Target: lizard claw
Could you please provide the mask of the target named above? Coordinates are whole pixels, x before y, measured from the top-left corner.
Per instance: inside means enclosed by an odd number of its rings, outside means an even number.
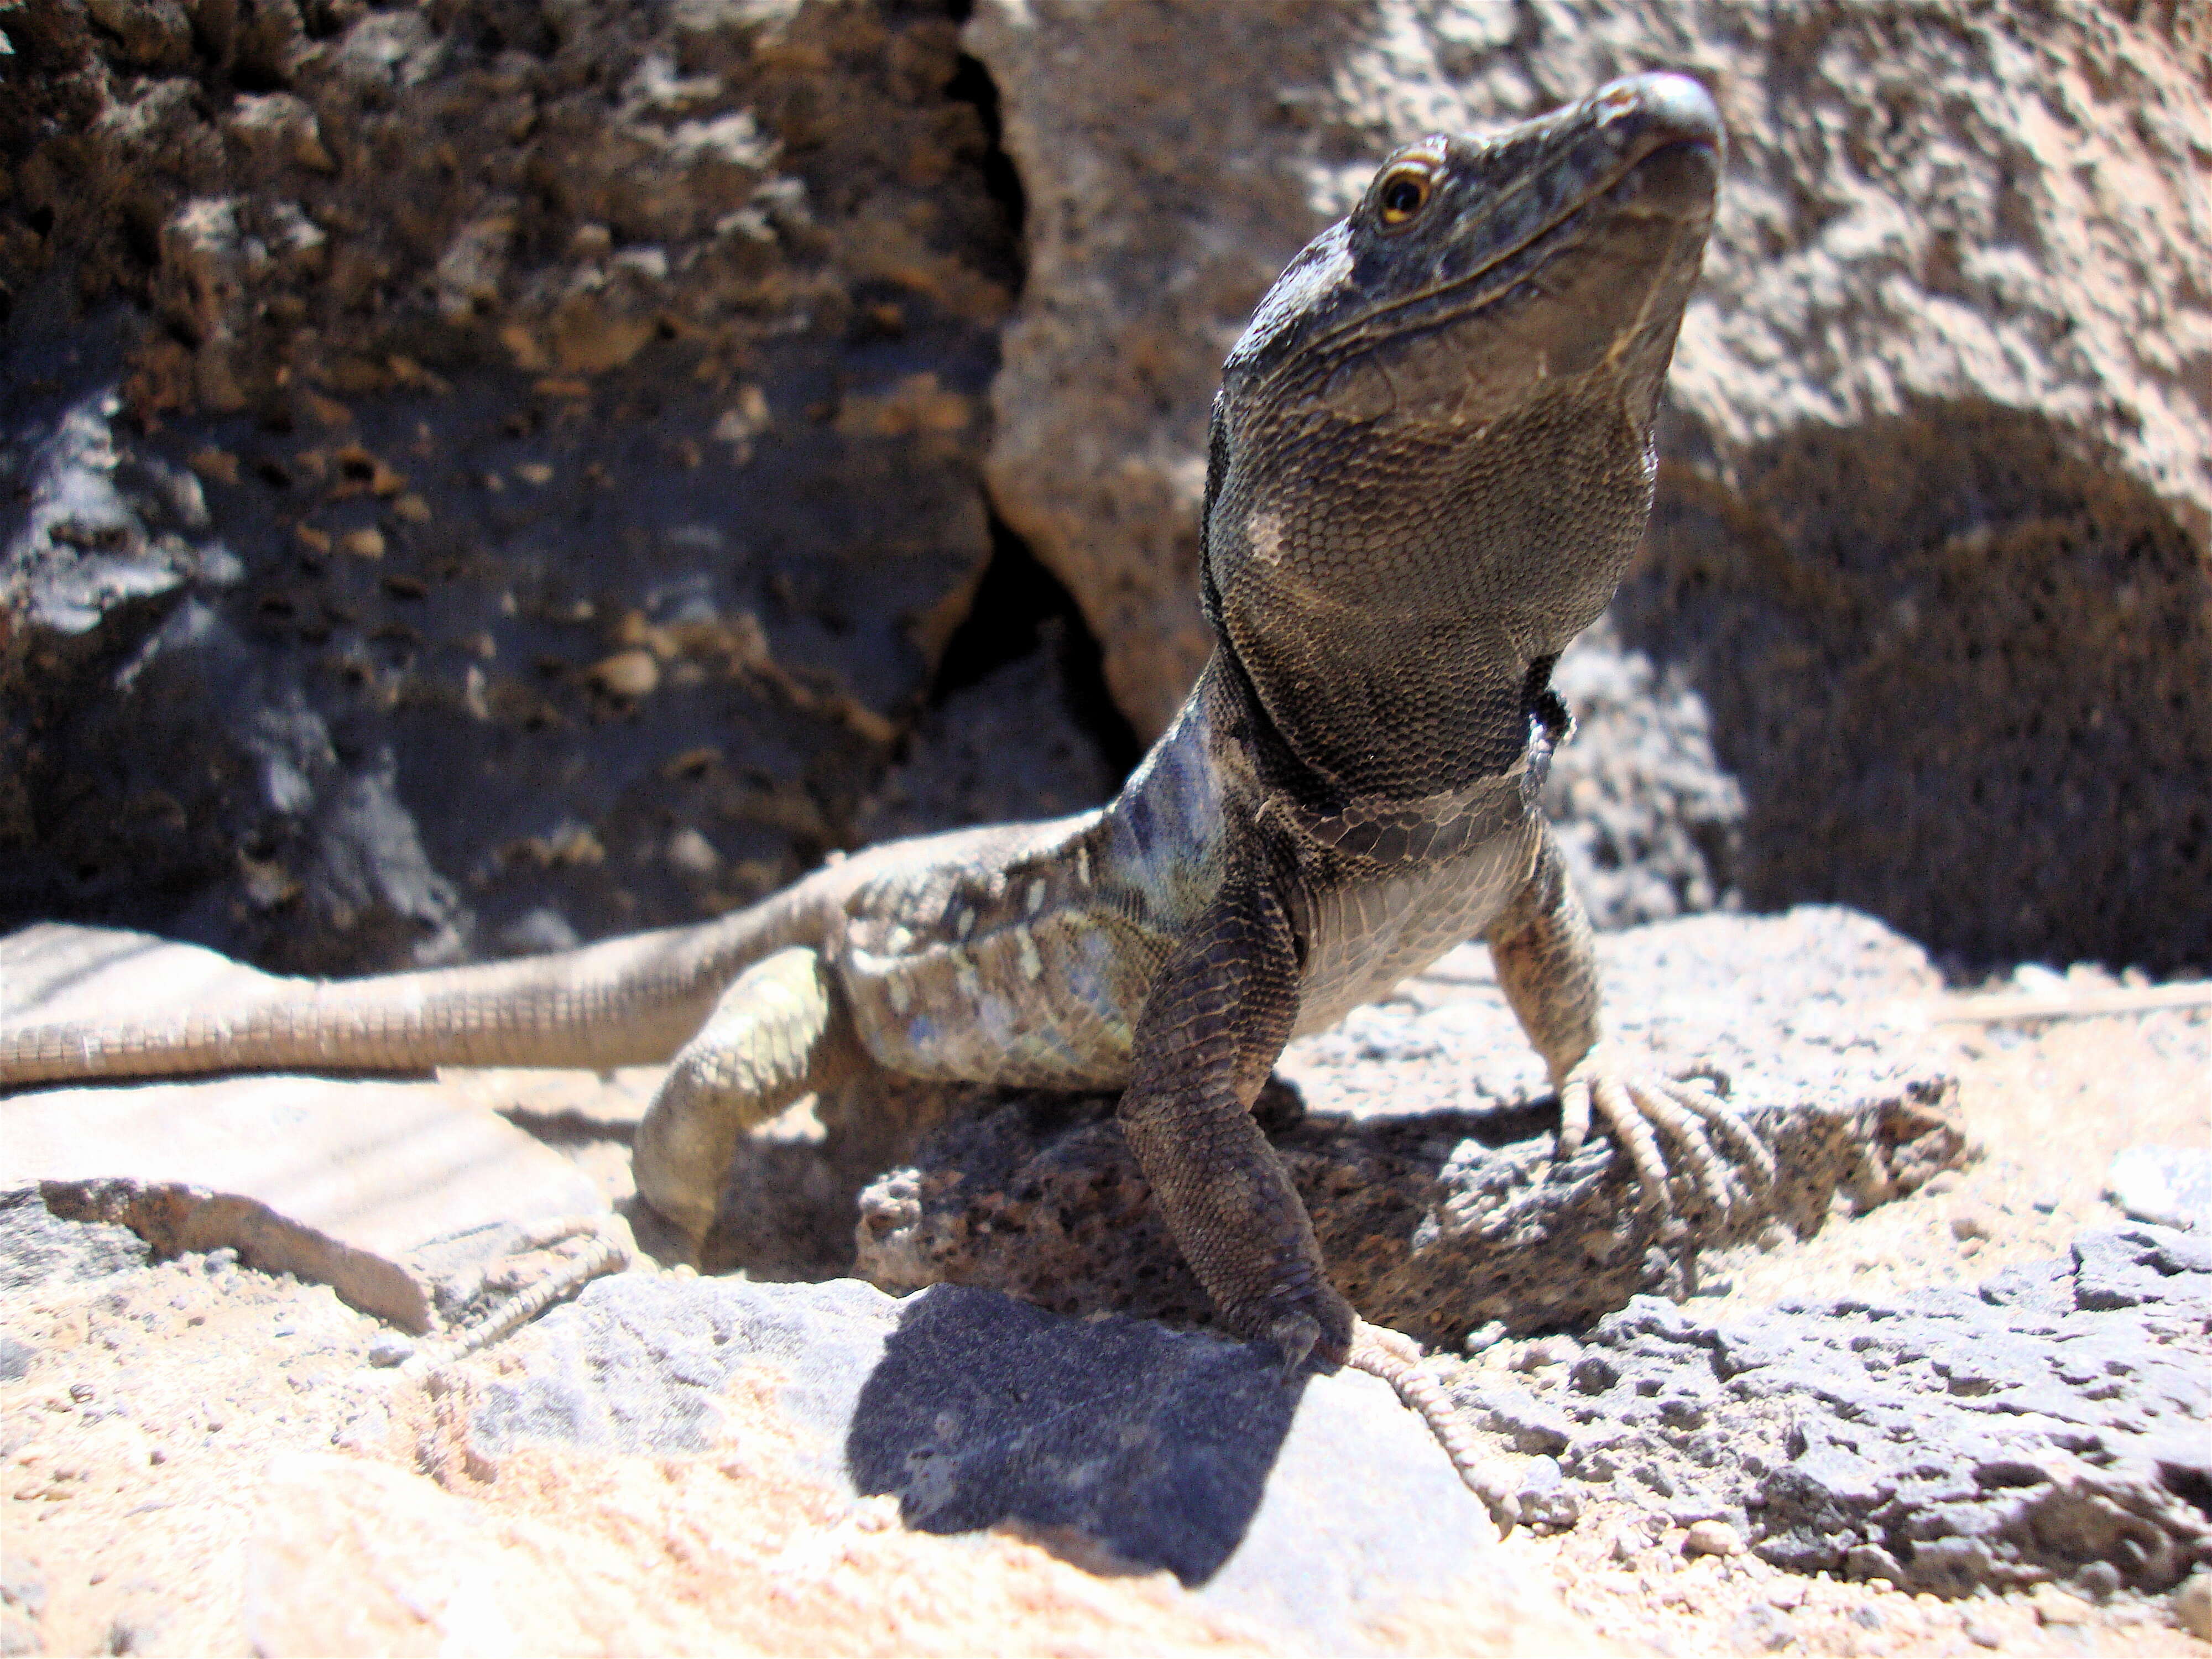
[[[1673,1208],[1668,1189],[1669,1160],[1659,1144],[1662,1134],[1670,1145],[1676,1167],[1693,1181],[1713,1208],[1726,1218],[1771,1188],[1777,1176],[1773,1155],[1740,1114],[1699,1084],[1631,1074],[1617,1051],[1600,1044],[1577,1062],[1559,1085],[1563,1115],[1558,1150],[1563,1160],[1580,1147],[1593,1110],[1620,1142],[1638,1176],[1639,1211],[1664,1212]],[[1715,1137],[1727,1143],[1729,1158],[1716,1148]]]
[[[1460,1419],[1439,1383],[1419,1366],[1420,1347],[1402,1333],[1357,1321],[1346,1365],[1388,1382],[1407,1407],[1419,1415],[1446,1452],[1463,1483],[1484,1503],[1502,1535],[1509,1533],[1521,1516],[1513,1472],[1486,1458],[1466,1424]]]
[[[1269,1326],[1265,1339],[1276,1347],[1283,1360],[1282,1379],[1285,1387],[1294,1382],[1322,1337],[1322,1324],[1310,1315],[1302,1313],[1282,1316]]]

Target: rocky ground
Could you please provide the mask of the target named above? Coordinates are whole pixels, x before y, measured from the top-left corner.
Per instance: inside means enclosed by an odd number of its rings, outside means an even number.
[[[2212,1552],[2201,1486],[2208,1387],[2203,1234],[2144,1229],[2101,1195],[2115,1155],[2133,1146],[2205,1146],[2212,1017],[2183,1009],[2021,1024],[1920,1021],[1917,1058],[1956,1080],[1946,1108],[1976,1152],[1862,1213],[1840,1199],[1810,1237],[1779,1234],[1707,1250],[1686,1301],[1646,1301],[1576,1333],[1484,1338],[1434,1365],[1550,1521],[1497,1544],[1412,1419],[1370,1378],[1316,1379],[1285,1419],[1281,1390],[1242,1348],[1129,1319],[1065,1320],[982,1291],[935,1290],[902,1305],[850,1281],[779,1285],[644,1263],[485,1352],[427,1379],[394,1364],[419,1342],[295,1275],[242,1266],[233,1249],[185,1249],[150,1265],[137,1235],[20,1201],[0,1213],[10,1290],[0,1322],[0,1455],[6,1458],[6,1640],[12,1651],[404,1651],[438,1643],[488,1651],[1380,1650],[1901,1653],[2204,1653],[2203,1621],[2172,1581]],[[461,1092],[489,1091],[621,1196],[620,1138],[641,1078],[453,1078]],[[1989,1551],[1947,1580],[1893,1549],[1911,1530],[1981,1537]],[[2053,985],[2025,969],[2006,991],[2082,997],[2121,988],[2090,969]],[[1460,984],[1375,1012],[1420,1019],[1484,994]],[[1902,1446],[1960,1469],[1959,1491],[1889,1465]],[[1455,1062],[1367,1062],[1417,1092]],[[1325,1055],[1307,1055],[1302,1086],[1328,1112]],[[1970,1006],[1923,982],[1923,1016]],[[1950,1321],[1950,1346],[1911,1333]]]
[[[265,967],[327,973],[514,954],[726,910],[846,846],[1103,799],[1203,656],[1194,565],[1206,410],[1224,353],[1280,266],[1407,138],[1525,117],[1637,69],[1686,69],[1711,87],[1732,133],[1720,215],[1671,376],[1650,536],[1613,609],[1559,665],[1582,726],[1547,799],[1589,906],[1610,939],[1616,1024],[1665,1065],[1726,1085],[1789,1164],[1773,1215],[1731,1218],[1686,1185],[1671,1221],[1641,1214],[1603,1145],[1553,1165],[1540,1080],[1474,951],[1287,1055],[1268,1120],[1347,1287],[1439,1347],[1433,1367],[1549,1520],[1495,1547],[1405,1413],[1366,1378],[1317,1378],[1291,1396],[1205,1324],[1101,1103],[852,1088],[762,1130],[735,1169],[701,1279],[634,1196],[628,1150],[653,1074],[231,1080],[11,1098],[0,1139],[0,1651],[817,1650],[2206,1651],[2205,1552],[2203,1238],[2212,1024],[2202,1005],[2074,1017],[2144,987],[2022,967],[1994,989],[2070,1013],[1992,1020],[1954,988],[2027,957],[2207,972],[2212,485],[2202,8],[1861,0],[1770,15],[1726,0],[1094,7],[1039,0],[0,2],[0,932],[54,919],[157,930]],[[249,968],[125,934],[17,933],[0,945],[7,1009],[154,1006],[245,987]],[[580,1255],[579,1218],[640,1264],[476,1358],[432,1368],[455,1327]]]

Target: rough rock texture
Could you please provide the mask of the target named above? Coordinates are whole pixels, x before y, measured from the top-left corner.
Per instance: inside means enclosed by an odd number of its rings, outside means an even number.
[[[2212,1253],[2192,1235],[2139,1224],[2081,1235],[2068,1260],[1999,1273],[1973,1292],[1932,1287],[1904,1302],[1863,1299],[1790,1304],[1714,1325],[1657,1299],[1642,1298],[1595,1326],[1560,1386],[1532,1393],[1469,1372],[1455,1393],[1462,1406],[1528,1449],[1556,1453],[1571,1482],[1606,1486],[1678,1523],[1724,1518],[1769,1562],[1803,1574],[1822,1570],[1951,1596],[2066,1579],[2096,1599],[2120,1588],[2161,1591],[2212,1559]]]
[[[908,1526],[956,1534],[1001,1525],[1051,1538],[1123,1573],[1170,1570],[1205,1608],[1255,1617],[1294,1651],[1364,1647],[1359,1628],[1407,1601],[1451,1598],[1468,1576],[1486,1573],[1492,1528],[1421,1425],[1382,1384],[1352,1372],[1283,1388],[1279,1359],[1265,1348],[1128,1321],[1072,1322],[981,1291],[940,1286],[902,1304],[850,1280],[805,1287],[625,1278],[596,1285],[514,1345],[518,1363],[477,1391],[471,1442],[492,1459],[538,1443],[665,1455],[712,1445],[733,1376],[764,1367],[784,1413],[809,1438],[822,1473],[866,1495],[893,1494]]]
[[[1546,804],[1579,895],[1598,927],[1621,928],[1740,904],[1746,805],[1741,787],[1717,758],[1706,702],[1676,669],[1659,666],[1647,652],[1623,646],[1610,619],[1602,619],[1561,658],[1553,684],[1576,716],[1575,738],[1555,752]]]
[[[1428,131],[1519,118],[1635,68],[1684,67],[1713,84],[1734,138],[1712,247],[1680,337],[1649,557],[1619,605],[1620,638],[1672,692],[1679,739],[1624,732],[1630,772],[1709,743],[1743,793],[1741,855],[1723,856],[1732,817],[1707,782],[1680,793],[1695,859],[1668,852],[1643,899],[1593,881],[1611,915],[1647,916],[1664,885],[1685,902],[1735,885],[1759,908],[1817,897],[1860,904],[1944,951],[2172,963],[2212,960],[2212,302],[2198,275],[2212,259],[2212,164],[2200,123],[2206,26],[2201,8],[2061,2],[2028,13],[1954,4],[1755,11],[1721,0],[1524,7],[1379,1],[1319,11],[1264,0],[1165,12],[1010,0],[982,5],[966,37],[997,80],[1029,203],[1030,273],[994,391],[993,493],[1001,512],[1069,583],[1105,643],[1108,679],[1141,729],[1163,724],[1204,650],[1193,583],[1205,422],[1217,362],[1268,277],[1308,235],[1345,208],[1382,149]],[[1594,802],[1600,842],[1620,834]],[[1577,810],[1569,772],[1553,805]]]
[[[1082,690],[1097,683],[1096,662],[1071,662],[1079,653],[1063,622],[1052,618],[1030,649],[966,684],[948,690],[921,718],[910,736],[908,753],[890,769],[855,815],[854,834],[866,844],[952,826],[1071,812],[1106,800],[1117,788],[1127,745],[1103,745],[1091,733],[1118,718],[1085,700]]]
[[[127,1228],[107,1223],[89,1223],[66,1219],[50,1212],[35,1185],[0,1186],[0,1287],[13,1292],[33,1291],[51,1282],[92,1279],[145,1264],[149,1248],[143,1239]],[[0,1351],[0,1370],[11,1362],[5,1351]]]
[[[1615,1030],[1667,1074],[1701,1073],[1720,1081],[1774,1148],[1783,1173],[1770,1210],[1751,1223],[1723,1227],[1700,1194],[1678,1182],[1676,1222],[1638,1209],[1626,1158],[1601,1137],[1564,1165],[1551,1162],[1556,1120],[1540,1061],[1529,1051],[1478,947],[1458,951],[1384,1004],[1356,1011],[1338,1030],[1295,1042],[1278,1071],[1304,1097],[1304,1120],[1273,1135],[1312,1215],[1335,1282],[1366,1316],[1449,1346],[1492,1324],[1514,1331],[1583,1324],[1644,1290],[1685,1293],[1697,1285],[1697,1253],[1779,1221],[1802,1235],[1819,1228],[1839,1194],[1864,1206],[1914,1188],[1966,1151],[1944,1109],[1952,1080],[1931,1056],[1923,1011],[1906,1002],[1936,983],[1923,952],[1864,916],[1805,908],[1779,918],[1705,917],[1647,927],[1604,941],[1607,985]],[[1209,1305],[1168,1239],[1107,1100],[976,1096],[975,1109],[926,1134],[913,1158],[861,1194],[856,1273],[893,1291],[945,1280],[1003,1288],[1061,1312],[1115,1310],[1202,1322]]]
[[[963,66],[955,23],[932,7],[815,4],[404,5],[114,2],[11,10],[0,128],[0,920],[127,921],[286,969],[336,971],[516,951],[720,910],[781,884],[854,836],[855,807],[916,711],[991,552],[980,471],[998,333],[1019,280],[1014,190],[992,147],[989,83]]]

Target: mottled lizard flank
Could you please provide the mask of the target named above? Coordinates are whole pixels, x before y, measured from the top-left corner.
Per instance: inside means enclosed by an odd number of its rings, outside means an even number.
[[[1602,1041],[1590,932],[1537,805],[1552,750],[1570,724],[1547,680],[1560,651],[1606,606],[1642,532],[1652,497],[1652,419],[1711,221],[1723,142],[1717,111],[1694,82],[1661,74],[1617,82],[1574,106],[1486,139],[1436,135],[1394,153],[1351,216],[1310,244],[1273,288],[1228,361],[1211,428],[1200,580],[1217,649],[1178,718],[1110,805],[1072,817],[890,843],[832,864],[745,913],[530,960],[345,981],[283,981],[264,1000],[160,1022],[0,1026],[0,1085],[275,1067],[417,1070],[437,1065],[606,1066],[674,1060],[635,1141],[638,1190],[696,1240],[706,1233],[738,1138],[806,1092],[870,1065],[925,1079],[1123,1091],[1119,1115],[1176,1239],[1230,1330],[1276,1345],[1289,1372],[1312,1358],[1383,1375],[1432,1422],[1470,1481],[1508,1514],[1403,1339],[1363,1323],[1328,1279],[1307,1213],[1249,1109],[1281,1050],[1478,933],[1559,1093],[1569,1151],[1597,1113],[1634,1162],[1647,1203],[1665,1203],[1673,1157],[1723,1206],[1772,1172],[1765,1148],[1730,1111],[1698,1087],[1636,1076]]]

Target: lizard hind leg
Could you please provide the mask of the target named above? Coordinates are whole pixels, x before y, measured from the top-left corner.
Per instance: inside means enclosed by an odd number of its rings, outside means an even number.
[[[686,1234],[695,1250],[707,1236],[738,1138],[808,1093],[848,1076],[860,1061],[861,1048],[830,963],[812,948],[795,947],[775,953],[751,966],[724,991],[703,1026],[678,1054],[641,1123],[634,1149],[634,1173],[640,1196]]]

